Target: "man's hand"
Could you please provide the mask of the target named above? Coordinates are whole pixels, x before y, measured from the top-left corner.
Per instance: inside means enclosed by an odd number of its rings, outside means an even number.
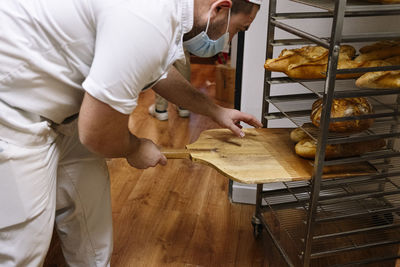
[[[241,129],[240,122],[244,122],[254,127],[259,128],[263,126],[255,117],[249,114],[244,113],[234,109],[229,109],[221,107],[217,107],[211,118],[221,126],[230,129],[234,134],[240,137],[244,137],[244,133]]]
[[[262,124],[254,116],[232,109],[226,109],[215,104],[212,99],[211,99],[201,92],[197,90],[186,80],[182,76],[174,67],[171,67],[167,78],[162,80],[156,84],[153,88],[158,94],[180,107],[190,110],[193,112],[207,116],[211,118],[223,127],[225,127],[229,129],[238,136],[244,136],[244,132],[240,130],[240,125],[238,124],[242,121],[255,127],[262,127]]]
[[[154,167],[158,164],[163,165],[167,165],[167,160],[165,156],[161,153],[159,149],[151,140],[143,138],[138,138],[138,144],[135,150],[130,153],[126,158],[129,164],[134,167],[140,169],[145,169],[150,167]]]

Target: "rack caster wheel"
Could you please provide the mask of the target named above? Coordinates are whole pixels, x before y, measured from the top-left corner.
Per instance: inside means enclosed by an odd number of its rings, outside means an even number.
[[[253,225],[253,233],[254,237],[256,240],[259,239],[262,233],[262,225]]]
[[[252,220],[251,224],[252,222],[253,230],[253,235],[256,240],[261,236],[263,229],[263,227],[260,220],[257,217],[253,216]]]
[[[394,217],[392,213],[383,213],[385,214],[373,215],[372,218],[375,225],[384,225],[393,224],[394,221]]]

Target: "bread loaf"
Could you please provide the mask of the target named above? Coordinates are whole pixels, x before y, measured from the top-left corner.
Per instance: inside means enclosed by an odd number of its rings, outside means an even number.
[[[359,49],[359,52],[362,54],[368,53],[372,51],[389,48],[393,47],[398,46],[400,45],[400,41],[390,40],[384,40],[371,44],[367,45]]]
[[[378,140],[364,141],[360,142],[340,144],[328,145],[326,147],[325,154],[325,158],[328,159],[339,158],[343,157],[358,156],[364,154],[368,152],[372,152],[383,148],[387,144],[383,138]],[[305,138],[297,143],[295,146],[295,150],[296,154],[302,157],[310,159],[314,159],[316,154],[317,142],[310,138]]]
[[[272,59],[267,59],[264,66],[267,70],[274,71],[283,72],[291,78],[300,79],[317,79],[326,77],[325,73],[327,68],[329,53],[328,49],[320,46],[306,46],[301,48],[288,50],[284,49],[281,53],[278,58]],[[353,62],[352,59],[355,55],[355,51],[354,47],[347,45],[343,45],[340,50],[338,68],[356,68],[360,63]],[[340,77],[338,74],[338,78],[347,77],[359,77],[359,74],[342,74]]]
[[[391,65],[400,65],[400,56],[393,56],[395,57],[391,57],[384,60],[387,63]]]
[[[358,78],[355,85],[361,88],[384,89],[400,89],[400,71],[382,71],[378,72],[370,72],[365,74],[359,78]]]
[[[296,143],[303,139],[308,138],[309,138],[309,136],[303,129],[310,133],[316,133],[318,129],[311,123],[304,123],[301,128],[299,127],[295,129],[290,132],[290,139],[294,142]]]
[[[289,49],[283,49],[278,57],[273,59],[267,59],[264,66],[267,70],[281,72],[285,72],[290,64],[301,64],[307,62],[317,62],[321,60],[326,60],[329,51],[321,46],[306,46],[301,48],[288,50]]]
[[[376,72],[368,72],[359,77],[356,82],[356,86],[363,88],[386,89],[391,89],[400,88],[400,71],[380,71]],[[394,57],[388,58],[384,60],[372,61],[369,62],[370,65],[381,66],[400,65],[400,56],[396,56]]]
[[[331,118],[335,118],[355,116],[364,115],[374,113],[371,105],[366,98],[358,97],[360,98],[352,98],[334,99],[332,103],[331,114]],[[369,128],[373,123],[373,119],[357,119],[345,121],[331,122],[329,126],[329,131],[336,132],[357,132],[365,130]],[[323,103],[322,99],[319,99],[313,103],[310,117],[313,124],[317,127],[321,126],[320,125],[321,116]]]
[[[327,66],[327,62],[320,61],[322,62],[316,62],[296,64],[290,64],[285,72],[289,77],[296,79],[324,79],[326,76]],[[358,68],[363,63],[356,62],[352,60],[346,59],[340,59],[337,68],[339,69]],[[347,74],[337,74],[336,77],[339,78],[355,78],[360,77],[363,73],[349,73]]]
[[[359,50],[361,54],[354,59],[354,61],[361,63],[361,62],[365,62],[375,60],[383,60],[392,57],[396,56],[400,56],[400,41],[379,41],[381,42],[374,43],[374,44],[363,47]]]

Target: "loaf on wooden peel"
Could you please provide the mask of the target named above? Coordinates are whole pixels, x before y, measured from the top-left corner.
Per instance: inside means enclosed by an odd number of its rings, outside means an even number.
[[[329,159],[345,157],[356,156],[364,154],[370,152],[376,151],[385,147],[386,143],[384,139],[374,140],[366,141],[351,143],[340,144],[326,145],[325,156],[326,159]],[[310,138],[305,138],[297,143],[295,146],[295,150],[296,154],[302,157],[310,159],[314,159],[316,154],[317,142]]]
[[[333,99],[331,111],[331,118],[335,118],[355,116],[373,114],[373,109],[371,105],[367,99],[362,97],[354,98]],[[373,124],[374,120],[372,119],[354,119],[356,120],[339,121],[335,122],[331,122],[329,126],[329,131],[345,133],[346,132],[350,133],[359,132],[367,129]],[[321,115],[323,106],[323,99],[319,99],[313,103],[310,117],[312,122],[316,127],[320,126]]]

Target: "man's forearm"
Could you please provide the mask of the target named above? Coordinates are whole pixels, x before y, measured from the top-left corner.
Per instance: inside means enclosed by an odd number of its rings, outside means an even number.
[[[165,98],[169,101],[181,107],[206,116],[213,117],[219,108],[210,98],[203,93],[197,90],[173,67],[172,66],[168,73],[168,77],[156,84],[153,88],[158,94]]]
[[[159,149],[151,140],[144,138],[139,138],[129,132],[128,125],[129,116],[120,113],[109,106],[86,93],[81,108],[78,124],[80,141],[90,150],[105,157],[116,158],[121,157],[125,157],[130,165],[137,168],[142,169],[155,166],[158,164],[165,165],[168,161],[161,153]]]

